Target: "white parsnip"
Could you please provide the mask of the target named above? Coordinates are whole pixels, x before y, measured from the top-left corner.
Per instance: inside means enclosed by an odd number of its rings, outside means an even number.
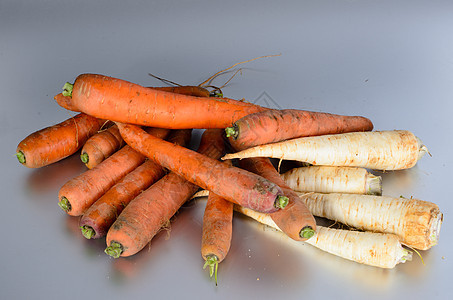
[[[393,130],[387,131],[356,132],[298,138],[281,142],[258,146],[234,153],[227,154],[222,159],[227,159],[255,157],[266,157],[306,162],[315,165],[361,167],[378,170],[392,170],[407,169],[413,167],[422,156],[427,152],[427,148],[422,143],[412,132],[405,130]]]
[[[301,200],[303,200],[313,215],[340,222],[358,229],[377,232],[390,233],[397,235],[400,240],[403,244],[416,249],[423,250],[427,250],[438,242],[443,215],[436,204],[426,201],[415,199],[397,198],[385,196],[360,195],[356,194],[332,193],[325,194],[319,193],[299,193]]]
[[[287,240],[290,242],[298,243],[302,246],[306,243],[310,244],[322,250],[349,260],[368,265],[383,268],[394,268],[397,264],[412,260],[412,252],[408,251],[407,249],[403,248],[396,235],[380,233],[356,231],[329,228],[318,225],[316,234],[311,238],[303,242]],[[239,206],[235,205],[234,209],[239,212],[256,220],[261,223],[276,229],[280,230],[268,214],[261,213]]]
[[[311,166],[306,167],[295,168],[281,174],[282,178],[288,185],[292,189],[299,192],[342,193],[366,194],[373,195],[382,195],[382,177],[374,175],[364,168],[354,167]]]

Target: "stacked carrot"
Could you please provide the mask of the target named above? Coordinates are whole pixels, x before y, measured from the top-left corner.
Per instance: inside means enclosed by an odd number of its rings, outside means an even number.
[[[86,238],[106,238],[106,253],[114,257],[129,256],[141,250],[170,219],[182,205],[200,189],[210,191],[203,221],[202,256],[217,282],[217,266],[227,255],[231,242],[233,209],[279,230],[299,244],[308,243],[328,252],[357,262],[384,268],[392,268],[397,264],[411,259],[411,251],[405,247],[426,250],[437,243],[442,217],[439,207],[432,202],[382,196],[381,178],[372,174],[370,170],[399,170],[413,167],[427,150],[414,134],[407,130],[373,131],[373,123],[365,117],[340,115],[291,109],[277,110],[227,98],[209,97],[209,91],[200,87],[149,88],[115,78],[94,74],[82,74],[71,84],[65,84],[63,92],[54,97],[59,106],[80,114],[61,123],[38,131],[25,138],[17,147],[17,157],[23,165],[33,168],[49,165],[81,150],[81,158],[88,170],[65,184],[59,192],[59,206],[70,215],[79,216],[81,231]],[[280,174],[268,158],[300,161],[310,165]],[[317,226],[315,217],[323,217],[351,226],[354,230],[335,229]],[[198,152],[189,148],[192,129],[205,129]]]

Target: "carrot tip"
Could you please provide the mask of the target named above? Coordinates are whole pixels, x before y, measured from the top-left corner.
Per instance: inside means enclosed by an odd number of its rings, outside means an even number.
[[[308,239],[315,235],[315,230],[310,226],[304,226],[306,227],[302,228],[299,234],[301,238]]]
[[[90,226],[86,225],[84,225],[80,227],[82,234],[85,238],[89,239],[93,238],[96,234],[95,230]]]
[[[229,127],[225,128],[226,137],[232,137],[233,139],[237,139],[238,133],[239,133],[238,130],[237,125],[234,124],[232,127]]]
[[[282,209],[286,207],[287,206],[289,202],[289,198],[285,196],[279,195],[276,200],[274,204],[275,207],[278,208]]]
[[[26,163],[26,159],[25,155],[22,151],[18,151],[16,154],[16,156],[18,160],[21,164],[25,164]]]
[[[123,252],[123,247],[120,243],[116,242],[112,242],[105,250],[104,252],[114,258],[119,258]]]
[[[58,203],[59,207],[66,212],[69,212],[71,209],[71,205],[69,201],[66,197],[63,196]]]
[[[209,271],[211,279],[214,274],[214,276],[216,285],[217,287],[217,273],[219,261],[217,256],[213,254],[206,256],[206,260],[204,265],[203,268],[204,270],[208,265],[209,267]]]
[[[89,157],[88,153],[84,152],[85,153],[82,153],[80,157],[82,162],[85,164],[87,164],[89,161]]]
[[[73,88],[73,84],[72,84],[68,82],[66,82],[63,87],[63,90],[62,95],[64,96],[71,97],[72,95]]]

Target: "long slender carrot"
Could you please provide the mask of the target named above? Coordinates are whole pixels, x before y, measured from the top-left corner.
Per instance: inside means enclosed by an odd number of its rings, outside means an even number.
[[[39,168],[56,162],[73,154],[82,147],[86,140],[97,132],[105,121],[88,115],[83,113],[77,115],[57,124],[37,131],[29,135],[20,142],[17,147],[16,155],[20,163],[29,168]]]
[[[356,231],[337,229],[318,226],[316,235],[304,242],[293,241],[295,246],[303,247],[305,242],[322,250],[343,258],[363,264],[383,268],[394,268],[397,264],[412,260],[412,252],[404,249],[395,234]],[[235,205],[234,209],[239,212],[256,220],[261,223],[276,229],[280,230],[272,219],[269,214],[260,213],[252,210]]]
[[[225,155],[222,159],[244,158],[251,157],[271,157],[280,159],[301,161],[316,165],[341,166],[350,166],[381,170],[394,170],[412,168],[422,156],[427,152],[427,148],[421,142],[412,132],[405,130],[391,130],[389,131],[355,132],[348,133],[327,135],[298,138],[280,142],[258,146],[234,153]]]
[[[184,203],[197,191],[198,187],[176,174],[171,172],[155,183],[129,203],[108,231],[106,239],[108,246],[105,251],[108,255],[117,258],[120,256],[129,256],[135,254],[148,244],[151,240],[161,229]],[[218,132],[213,135],[212,130],[206,130],[202,137],[198,151],[202,155],[206,155],[215,160],[219,158],[223,153],[223,140],[218,133],[222,130],[214,129]]]
[[[285,109],[283,110],[267,110],[251,114],[244,117],[237,121],[231,126],[225,129],[232,145],[238,145],[243,149],[259,145],[272,143],[300,137],[360,131],[372,131],[373,125],[369,119],[359,116],[349,116],[326,113],[292,109]]]
[[[179,129],[206,128],[225,128],[240,118],[248,114],[265,109],[255,105],[245,105],[239,101],[236,106],[231,100],[227,101],[211,97],[197,97],[150,89],[127,81],[106,76],[93,74],[83,74],[78,76],[73,84],[66,84],[64,96],[55,97],[59,105],[70,110],[79,111],[98,117],[114,121],[162,128]]]
[[[268,158],[250,158],[239,161],[239,165],[245,169],[260,175],[280,186],[285,194],[289,199],[289,202],[285,209],[270,214],[271,217],[283,232],[293,239],[298,240],[305,240],[313,236],[316,230],[316,222],[313,216],[306,206],[295,192],[288,187],[272,164]]]
[[[231,246],[232,234],[233,208],[233,203],[222,198],[211,192],[208,197],[203,217],[201,250],[201,254],[205,262],[203,268],[209,267],[210,277],[214,275],[216,286],[217,284],[217,280],[218,266],[225,258]]]
[[[100,163],[115,152],[124,146],[125,144],[120,134],[116,124],[104,130],[99,132],[88,139],[82,148],[81,153],[81,159],[84,164],[90,169],[91,169]]]
[[[288,199],[283,193],[280,187],[274,183],[260,176],[236,167],[227,165],[223,163],[186,148],[175,145],[154,137],[148,134],[137,126],[129,124],[117,123],[124,140],[133,148],[175,173],[183,177],[187,180],[224,198],[235,203],[263,212],[274,212],[286,206]]]
[[[92,169],[90,169],[65,183],[61,188],[58,195],[59,200],[58,205],[66,212],[70,215],[79,216],[117,182],[126,175],[145,161],[145,156],[136,151],[132,148],[126,145],[120,150]],[[170,131],[166,129],[149,128],[149,132],[159,137],[165,137]]]

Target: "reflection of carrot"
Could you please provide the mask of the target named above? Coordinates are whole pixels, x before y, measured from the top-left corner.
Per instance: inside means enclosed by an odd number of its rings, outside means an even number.
[[[288,198],[284,196],[282,190],[274,183],[258,175],[236,167],[228,165],[186,148],[175,145],[154,137],[148,134],[135,125],[118,123],[121,134],[126,142],[135,149],[163,166],[202,188],[207,189],[227,200],[263,212],[273,212],[286,206]]]
[[[59,192],[59,206],[70,215],[77,216],[83,214],[88,207],[98,199],[117,182],[127,174],[144,162],[145,157],[127,145],[95,167],[70,180],[62,186]],[[169,131],[165,129],[160,129],[152,128],[148,131],[159,137],[165,137]]]
[[[284,193],[289,199],[289,204],[283,209],[269,215],[281,230],[294,240],[305,240],[313,236],[316,230],[316,221],[304,202],[301,201],[296,193],[288,187],[272,164],[268,158],[250,158],[239,161],[240,166],[252,172],[256,173],[277,184],[281,187]]]
[[[234,102],[210,97],[197,97],[167,92],[148,88],[122,80],[100,75],[90,74],[82,74],[75,80],[74,84],[66,84],[64,95],[55,97],[59,105],[72,111],[81,111],[94,116],[120,122],[171,129],[214,128],[224,128],[231,125],[236,120],[248,114],[264,109],[255,105],[245,105],[239,101]]]
[[[123,146],[124,146],[124,142],[122,138],[116,125],[114,125],[104,130],[99,132],[87,140],[81,151],[81,159],[84,164],[90,169],[97,165],[118,150]]]
[[[142,193],[129,203],[108,231],[106,239],[107,243],[106,253],[116,258],[120,256],[129,256],[134,254],[141,250],[159,231],[170,219],[183,204],[197,191],[198,187],[174,173],[169,173]],[[214,138],[211,130],[206,130],[202,137],[198,151],[203,155],[208,155],[213,159],[219,159],[223,152],[223,138]],[[222,131],[217,129],[217,133]]]
[[[259,145],[277,142],[298,137],[341,133],[359,131],[369,131],[373,129],[373,124],[369,119],[359,116],[350,116],[338,115],[327,113],[290,109],[283,110],[267,110],[248,115],[235,122],[231,127],[226,128],[227,137],[230,137],[230,142],[243,148],[247,148]]]
[[[81,113],[58,124],[42,129],[31,134],[19,143],[16,151],[16,155],[20,163],[29,168],[39,168],[53,163],[69,156],[81,148],[87,139],[98,131],[104,122],[104,121],[88,115]]]

